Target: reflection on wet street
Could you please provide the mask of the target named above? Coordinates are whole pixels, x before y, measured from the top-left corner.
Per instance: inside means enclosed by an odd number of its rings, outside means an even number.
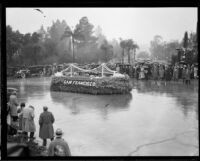
[[[129,155],[136,156],[148,156],[155,155],[173,156],[180,155],[184,156],[189,155],[199,155],[198,138],[198,82],[196,81],[188,86],[182,84],[182,82],[171,82],[166,84],[163,82],[156,84],[152,81],[139,81],[133,80],[133,89],[129,95],[93,95],[70,93],[50,92],[49,88],[50,84],[50,78],[32,78],[21,80],[9,80],[6,86],[17,88],[19,92],[18,96],[21,103],[23,100],[28,105],[33,105],[36,110],[36,116],[35,121],[37,129],[36,137],[41,145],[42,140],[38,138],[39,128],[38,121],[39,115],[43,110],[44,105],[49,106],[49,111],[53,112],[55,119],[54,128],[62,128],[64,132],[64,138],[69,144],[72,154],[76,156],[125,156]]]

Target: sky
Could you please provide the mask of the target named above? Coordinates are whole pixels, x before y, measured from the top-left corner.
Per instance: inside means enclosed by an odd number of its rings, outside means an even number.
[[[36,8],[6,8],[6,24],[12,26],[13,30],[18,30],[24,34],[30,32],[34,32],[38,30],[42,25],[46,28],[52,25],[52,21],[61,20],[65,20],[70,27],[75,27],[79,21],[81,17],[86,16],[88,17],[90,23],[91,23],[96,27],[101,26],[103,33],[107,38],[109,40],[115,39],[119,40],[119,38],[126,39],[131,38],[139,44],[148,45],[155,35],[161,35],[164,41],[178,40],[181,41],[185,32],[185,31],[192,32],[196,32],[197,20],[197,8],[192,7],[188,8],[39,8],[44,14],[34,10]]]

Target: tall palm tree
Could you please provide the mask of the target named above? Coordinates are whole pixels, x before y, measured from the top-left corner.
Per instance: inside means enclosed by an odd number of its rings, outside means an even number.
[[[135,63],[136,50],[137,49],[139,49],[139,46],[135,43],[134,42],[132,47],[134,54],[134,58],[133,59]]]
[[[75,58],[74,45],[75,41],[82,40],[84,40],[84,35],[83,35],[81,30],[78,28],[73,29],[75,30],[71,30],[69,26],[67,26],[64,33],[61,38],[62,41],[63,39],[69,37],[71,38],[72,46],[73,63],[75,62]]]
[[[136,49],[140,48],[139,47],[132,39],[128,39],[128,41],[127,39],[125,44],[127,45],[125,45],[127,50],[128,58],[128,62],[130,65],[130,51],[133,50],[134,52],[134,62],[135,60]]]
[[[122,64],[124,64],[124,56],[126,45],[126,41],[121,39],[120,37],[120,46],[122,49]]]
[[[130,52],[133,48],[133,40],[132,39],[128,39],[127,41],[126,39],[126,46],[128,57],[128,62],[130,65]]]
[[[104,40],[103,44],[99,47],[104,51],[105,56],[104,59],[105,57],[105,62],[109,61],[108,60],[109,55],[111,51],[113,52],[112,49],[113,51],[113,46],[108,43],[107,40]]]

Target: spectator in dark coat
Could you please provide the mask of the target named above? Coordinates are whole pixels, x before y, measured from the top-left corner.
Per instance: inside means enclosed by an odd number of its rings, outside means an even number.
[[[159,75],[158,71],[158,67],[155,63],[152,70],[153,76],[153,78],[156,82],[158,79],[158,73]]]
[[[23,101],[20,105],[20,108],[18,109],[19,123],[19,130],[22,130],[22,126],[23,116],[23,110],[25,106],[25,104]]]
[[[179,65],[179,68],[178,79],[182,79],[182,75],[183,67],[182,65]]]
[[[185,84],[185,80],[186,72],[186,65],[184,65],[183,68],[182,72],[182,76],[183,84]]]
[[[165,81],[170,81],[171,79],[171,74],[172,76],[171,71],[169,67],[170,66],[165,66],[165,71],[164,75],[165,77]]]
[[[39,137],[43,139],[43,146],[46,146],[47,142],[47,139],[49,139],[53,140],[54,136],[54,131],[53,124],[55,120],[53,115],[52,113],[48,111],[48,107],[44,106],[43,109],[43,113],[41,113],[39,120],[40,129],[39,132]]]

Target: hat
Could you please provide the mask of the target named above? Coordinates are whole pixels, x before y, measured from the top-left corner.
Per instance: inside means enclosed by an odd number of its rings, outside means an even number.
[[[63,133],[61,129],[60,128],[56,130],[56,136],[62,136]]]
[[[16,95],[17,93],[18,92],[14,91],[13,90],[12,95]]]
[[[20,106],[25,107],[25,103],[23,101],[20,105]]]
[[[43,109],[46,110],[49,108],[46,106],[44,106]]]

